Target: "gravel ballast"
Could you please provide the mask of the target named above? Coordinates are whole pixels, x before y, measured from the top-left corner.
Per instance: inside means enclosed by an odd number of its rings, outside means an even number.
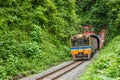
[[[86,61],[80,65],[76,68],[71,71],[63,76],[62,76],[57,80],[77,80],[79,76],[80,77],[82,74],[86,69],[88,65],[89,64],[93,61],[92,60],[88,60]],[[38,74],[28,77],[21,79],[22,80],[35,80],[44,75],[51,72],[56,70],[72,62],[73,61],[67,61],[69,62],[65,62],[56,66],[53,67],[39,74]],[[93,58],[97,56],[98,54],[98,53],[97,51]]]
[[[93,60],[88,60],[86,61],[73,70],[65,75],[59,78],[59,80],[77,80],[79,76],[80,77],[81,76],[83,72],[88,68],[86,67],[90,67],[88,66],[92,61]],[[99,52],[95,52],[97,53],[92,57],[95,58],[96,58]]]
[[[51,68],[39,74],[36,74],[32,76],[27,77],[20,80],[35,80],[40,77],[46,74],[56,70],[68,64],[74,62],[72,61],[67,61],[69,62],[65,62]]]

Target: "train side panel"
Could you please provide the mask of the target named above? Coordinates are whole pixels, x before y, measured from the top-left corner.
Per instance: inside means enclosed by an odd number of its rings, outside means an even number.
[[[93,52],[98,49],[98,42],[96,38],[92,37],[90,37],[92,49],[92,53]]]

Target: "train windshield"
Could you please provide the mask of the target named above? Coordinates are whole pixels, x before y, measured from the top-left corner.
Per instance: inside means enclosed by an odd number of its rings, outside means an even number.
[[[89,45],[89,39],[87,38],[78,38],[76,39],[72,39],[72,47],[81,46]]]

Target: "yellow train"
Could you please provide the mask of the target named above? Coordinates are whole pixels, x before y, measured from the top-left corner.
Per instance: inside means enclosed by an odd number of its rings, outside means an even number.
[[[100,38],[98,36],[93,33],[91,34],[92,33],[88,34],[79,34],[71,37],[70,40],[71,50],[72,56],[74,60],[77,59],[90,59],[94,51],[97,51],[95,50],[100,49]]]

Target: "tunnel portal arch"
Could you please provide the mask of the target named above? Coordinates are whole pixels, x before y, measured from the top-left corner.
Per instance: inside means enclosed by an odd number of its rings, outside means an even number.
[[[94,34],[90,35],[89,36],[97,39],[98,47],[99,50],[101,48],[100,45],[101,42],[99,41],[101,41],[99,36]]]

